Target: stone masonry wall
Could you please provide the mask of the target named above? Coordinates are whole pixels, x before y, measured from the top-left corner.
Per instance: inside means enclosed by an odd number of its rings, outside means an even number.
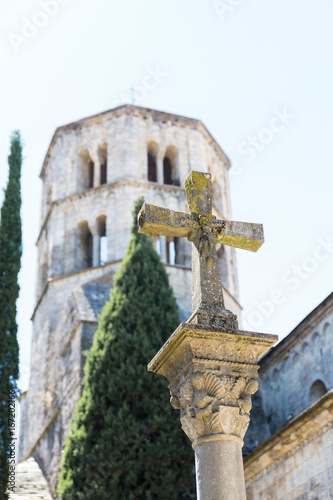
[[[333,389],[333,293],[316,308],[284,339],[275,347],[260,361],[259,380],[259,391],[253,398],[253,409],[251,415],[251,423],[245,438],[246,449],[247,453],[252,450],[275,433],[305,410],[327,391]]]
[[[308,410],[292,421],[278,434],[269,440],[244,462],[245,472],[247,500],[328,500],[333,498],[333,429],[332,425],[333,395],[332,390]]]
[[[247,490],[247,500],[330,500],[333,496],[333,428],[321,435],[316,437],[312,441],[301,447],[292,455],[288,456],[272,469],[266,470],[264,476],[257,479]]]

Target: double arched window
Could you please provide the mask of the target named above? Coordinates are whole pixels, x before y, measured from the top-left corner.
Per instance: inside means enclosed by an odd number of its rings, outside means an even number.
[[[106,215],[101,215],[96,220],[93,231],[92,232],[86,220],[80,222],[77,227],[76,261],[76,268],[78,271],[107,264],[108,258],[108,246],[106,228]]]
[[[79,155],[80,160],[77,181],[78,190],[81,191],[93,188],[107,183],[107,144],[104,143],[98,147],[97,153],[94,157],[96,161],[93,160],[88,150],[89,149],[82,149]]]
[[[167,147],[163,158],[158,159],[158,146],[156,142],[150,141],[147,146],[147,177],[149,182],[157,182],[169,185],[179,185],[178,160],[178,151],[176,147],[172,145]]]

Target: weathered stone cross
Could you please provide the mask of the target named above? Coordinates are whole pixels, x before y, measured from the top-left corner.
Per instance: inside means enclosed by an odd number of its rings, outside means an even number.
[[[190,214],[170,210],[145,203],[138,216],[139,228],[139,233],[177,237],[185,237],[193,243],[192,252],[192,315],[188,322],[203,325],[237,329],[237,318],[232,312],[225,309],[216,248],[216,243],[223,244],[256,252],[264,242],[263,228],[261,224],[246,223],[223,220],[218,220],[212,214],[212,186],[210,174],[192,171],[185,183],[186,196]]]

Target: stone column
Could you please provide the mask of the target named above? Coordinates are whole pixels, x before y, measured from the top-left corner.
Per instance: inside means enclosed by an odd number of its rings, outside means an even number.
[[[206,440],[199,444],[195,448],[196,479],[197,489],[197,499],[200,500],[245,500],[246,498],[243,468],[242,449],[243,441],[235,437],[226,435],[226,440]]]
[[[157,182],[158,184],[162,184],[164,183],[163,166],[163,157],[159,155],[157,157]]]
[[[95,160],[94,163],[94,187],[99,187],[101,183],[101,175],[100,177],[101,171],[101,165],[99,160]]]
[[[148,369],[165,376],[169,381],[172,407],[180,410],[181,427],[192,442],[192,446],[195,451],[197,486],[197,499],[202,500],[246,500],[242,455],[243,439],[250,421],[251,397],[258,389],[258,361],[277,340],[277,336],[195,324],[191,323],[182,323],[148,365]]]
[[[166,240],[166,236],[162,235],[160,237],[159,235],[160,241],[160,255],[162,262],[166,263],[167,261]]]
[[[92,263],[93,267],[96,267],[100,265],[100,239],[99,235],[95,235],[94,233],[93,238],[93,256]]]

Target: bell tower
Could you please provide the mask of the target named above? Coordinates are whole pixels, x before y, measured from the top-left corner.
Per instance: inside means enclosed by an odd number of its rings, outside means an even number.
[[[80,395],[84,356],[82,352],[89,349],[97,323],[97,316],[109,296],[115,273],[125,254],[130,236],[133,203],[141,195],[147,203],[185,212],[187,208],[184,184],[191,170],[211,172],[213,188],[213,213],[220,219],[232,220],[228,179],[229,160],[207,129],[199,120],[132,105],[124,105],[57,128],[51,142],[40,173],[43,185],[40,231],[37,242],[38,252],[38,271],[35,308],[32,316],[33,328],[30,386],[21,399],[20,461],[33,456],[40,466],[54,495],[62,451],[74,409]],[[178,303],[181,320],[186,321],[191,314],[191,244],[182,238],[159,236],[154,239],[155,248],[164,262]],[[241,309],[238,300],[237,268],[234,248],[220,245],[217,250],[224,291],[225,306],[239,316]]]

